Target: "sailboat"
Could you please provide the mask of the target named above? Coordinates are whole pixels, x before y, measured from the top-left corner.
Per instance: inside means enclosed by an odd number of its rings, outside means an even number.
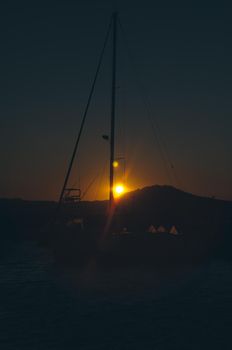
[[[118,265],[123,264],[142,264],[144,263],[155,264],[173,263],[173,261],[183,261],[195,254],[193,241],[189,241],[185,239],[185,235],[180,234],[175,226],[171,225],[170,232],[162,226],[155,228],[151,225],[152,229],[147,228],[147,232],[131,232],[129,228],[123,224],[123,216],[119,209],[115,200],[114,190],[115,166],[116,159],[115,154],[115,131],[116,79],[117,57],[117,44],[118,12],[113,12],[111,19],[90,91],[78,134],[59,198],[52,233],[50,237],[50,245],[58,258],[72,263],[85,264],[92,260],[104,265],[114,264]],[[97,217],[88,212],[89,217],[83,217],[83,213],[80,204],[82,197],[81,188],[76,188],[68,187],[68,183],[85,124],[89,108],[95,88],[105,50],[110,34],[112,34],[112,68],[110,130],[109,135],[102,136],[109,141],[109,200],[103,203],[101,212]],[[67,208],[75,213],[72,219],[67,219]],[[64,217],[61,221],[61,211]],[[76,213],[79,215],[75,217]]]

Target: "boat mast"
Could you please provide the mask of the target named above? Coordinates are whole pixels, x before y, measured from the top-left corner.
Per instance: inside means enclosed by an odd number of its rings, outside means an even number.
[[[114,180],[114,171],[113,164],[114,160],[115,138],[115,111],[116,89],[116,64],[117,44],[117,27],[118,13],[114,11],[113,16],[113,41],[112,62],[112,86],[111,107],[111,124],[110,145],[110,176],[109,201],[109,205],[110,209],[112,209],[114,204],[114,196],[113,192]]]

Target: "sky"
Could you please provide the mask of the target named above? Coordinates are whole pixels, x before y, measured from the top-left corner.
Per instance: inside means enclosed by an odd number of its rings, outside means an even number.
[[[229,28],[231,7],[220,2],[205,1],[197,2],[186,1],[181,4],[171,1],[90,1],[12,1],[1,4],[1,45],[0,152],[1,161],[0,184],[0,197],[19,198],[34,200],[57,200],[58,198],[77,135],[112,11],[118,10],[121,25],[118,29],[117,77],[116,100],[116,157],[123,157],[115,174],[116,181],[126,183],[127,188],[131,190],[154,184],[168,184],[195,194],[232,200],[232,167],[231,156],[232,150],[231,60]],[[90,186],[85,198],[90,200],[108,198],[109,143],[100,136],[109,133],[111,82],[111,55],[112,45],[110,41],[107,47],[82,138],[69,183],[73,187],[81,187],[83,193]]]

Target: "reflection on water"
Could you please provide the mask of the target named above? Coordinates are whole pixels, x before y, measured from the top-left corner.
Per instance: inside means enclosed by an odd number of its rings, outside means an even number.
[[[217,261],[197,268],[184,267],[181,271],[172,270],[159,272],[146,269],[137,270],[99,271],[93,263],[83,271],[72,269],[63,269],[55,265],[50,254],[32,242],[1,242],[0,255],[0,299],[0,346],[5,350],[34,349],[161,349],[231,349],[230,337],[232,306],[232,264]]]

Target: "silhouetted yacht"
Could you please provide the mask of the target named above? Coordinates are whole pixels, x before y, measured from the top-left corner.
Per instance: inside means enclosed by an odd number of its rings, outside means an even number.
[[[193,229],[193,234],[187,235],[183,225],[181,227],[170,221],[166,225],[160,220],[154,217],[146,220],[146,214],[141,213],[142,217],[134,213],[132,218],[129,210],[130,204],[124,206],[125,200],[117,201],[114,195],[114,171],[117,160],[115,156],[115,114],[116,92],[116,71],[118,15],[115,11],[112,16],[97,67],[77,138],[60,195],[55,217],[51,226],[48,241],[57,258],[66,262],[78,264],[86,264],[93,261],[104,266],[115,265],[147,264],[154,265],[174,264],[174,262],[193,261],[204,258],[209,253],[209,239],[203,239],[204,233],[208,228],[203,225],[201,230],[197,228]],[[102,62],[103,56],[111,33],[112,35],[112,79],[110,127],[110,135],[103,135],[104,140],[109,141],[110,150],[109,155],[109,201],[104,201],[96,206],[90,203],[81,203],[83,197],[80,188],[68,188],[68,182],[80,141]],[[119,187],[118,191],[123,190]]]

